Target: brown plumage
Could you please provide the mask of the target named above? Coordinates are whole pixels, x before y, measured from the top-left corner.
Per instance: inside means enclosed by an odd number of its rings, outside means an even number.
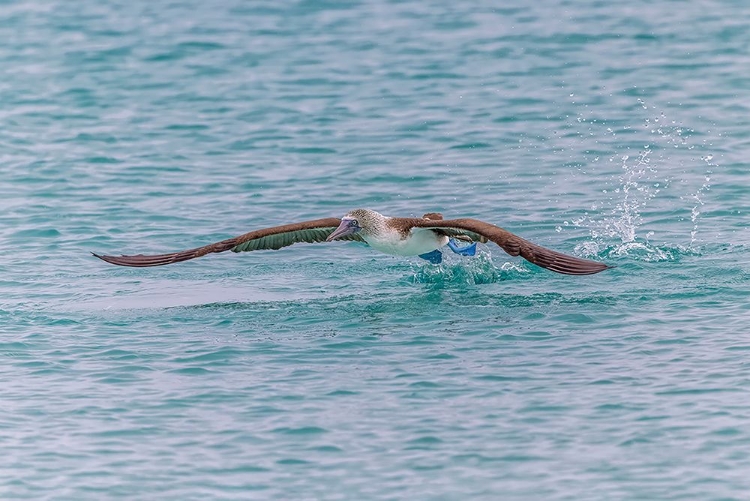
[[[491,241],[495,243],[511,256],[520,256],[531,263],[558,273],[573,275],[583,275],[594,274],[612,267],[603,263],[579,258],[558,252],[535,244],[499,227],[476,219],[466,218],[451,220],[427,220],[415,218],[411,219],[398,219],[393,222],[402,228],[422,228],[433,229],[444,232],[448,237],[459,238],[467,234],[471,235],[474,241],[484,242]],[[476,234],[481,238],[473,238]]]
[[[447,238],[454,238],[469,242],[494,242],[510,255],[522,257],[532,263],[558,273],[577,275],[595,274],[610,267],[605,264],[567,255],[539,246],[490,223],[468,218],[444,220],[440,213],[429,213],[420,218],[388,218],[372,210],[358,209],[341,218],[327,218],[261,229],[215,243],[185,251],[154,255],[111,256],[94,254],[98,258],[115,265],[135,267],[159,266],[193,259],[207,254],[228,251],[276,250],[299,242],[315,243],[333,240],[353,240],[366,242],[376,249],[395,255],[415,255],[438,249],[447,243]]]
[[[337,218],[325,218],[252,231],[242,235],[200,247],[183,251],[164,254],[152,255],[109,256],[92,253],[96,257],[112,264],[131,267],[146,267],[166,265],[196,258],[212,253],[218,253],[231,250],[236,252],[258,250],[276,250],[300,242],[316,243],[325,241],[328,235],[337,228],[341,220]],[[353,235],[343,240],[362,240],[359,236]]]

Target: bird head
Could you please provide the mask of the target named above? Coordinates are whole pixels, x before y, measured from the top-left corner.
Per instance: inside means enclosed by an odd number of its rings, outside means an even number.
[[[350,235],[358,233],[369,226],[374,216],[381,216],[373,211],[365,209],[356,209],[346,214],[341,220],[341,222],[337,229],[332,232],[326,239],[327,242]]]

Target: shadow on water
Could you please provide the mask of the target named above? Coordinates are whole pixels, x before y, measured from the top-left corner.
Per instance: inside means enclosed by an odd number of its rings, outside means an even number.
[[[551,307],[571,305],[614,305],[617,301],[616,296],[595,291],[580,293],[541,292],[528,294],[488,292],[477,289],[441,288],[430,287],[419,291],[412,290],[407,294],[386,293],[345,295],[300,301],[262,302],[245,303],[241,302],[217,303],[169,308],[165,311],[175,314],[195,312],[200,315],[253,318],[260,322],[282,323],[296,326],[329,322],[343,326],[368,325],[377,320],[389,323],[409,325],[444,320],[464,322],[519,310],[518,314],[549,311]]]
[[[177,321],[202,318],[211,325],[217,319],[241,320],[243,324],[301,326],[325,323],[354,326],[378,319],[393,323],[428,322],[441,318],[487,318],[492,310],[513,318],[523,314],[512,310],[537,310],[568,303],[590,304],[615,303],[615,296],[601,293],[602,279],[597,277],[565,277],[505,255],[500,251],[494,261],[486,246],[473,259],[448,255],[441,265],[384,258],[347,262],[345,280],[341,279],[340,270],[330,262],[310,262],[304,268],[279,266],[266,270],[260,277],[256,268],[239,270],[239,276],[211,275],[197,277],[177,275],[166,278],[138,279],[121,288],[119,293],[106,298],[100,297],[78,304],[76,309],[107,311],[106,315],[144,317],[173,316]]]
[[[220,327],[222,332],[229,329],[245,341],[254,341],[349,336],[357,337],[405,335],[409,338],[443,334],[450,336],[463,335],[489,335],[499,329],[527,330],[552,315],[563,315],[571,304],[583,305],[583,309],[609,308],[617,302],[617,298],[594,293],[570,295],[558,293],[543,293],[527,295],[494,293],[488,294],[473,290],[426,289],[403,294],[386,293],[349,295],[310,300],[269,303],[218,303],[170,308],[138,315],[138,321],[156,317],[174,327],[183,324],[203,325],[210,330]],[[128,316],[137,312],[119,312]]]

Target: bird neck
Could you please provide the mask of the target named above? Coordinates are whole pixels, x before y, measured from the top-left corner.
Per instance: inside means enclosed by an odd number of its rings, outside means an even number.
[[[363,237],[371,237],[375,238],[382,237],[388,230],[389,232],[388,222],[391,218],[386,217],[381,214],[374,211],[367,211],[362,219],[361,219],[360,224],[362,228]]]

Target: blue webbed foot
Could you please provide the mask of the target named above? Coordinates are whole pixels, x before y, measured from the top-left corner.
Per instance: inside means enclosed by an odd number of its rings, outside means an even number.
[[[431,252],[417,256],[428,261],[433,264],[440,264],[442,261],[442,252],[438,250],[431,251]]]
[[[463,247],[459,247],[455,239],[451,238],[448,243],[448,247],[455,253],[464,256],[475,256],[476,252],[477,243],[475,242],[467,246]]]

